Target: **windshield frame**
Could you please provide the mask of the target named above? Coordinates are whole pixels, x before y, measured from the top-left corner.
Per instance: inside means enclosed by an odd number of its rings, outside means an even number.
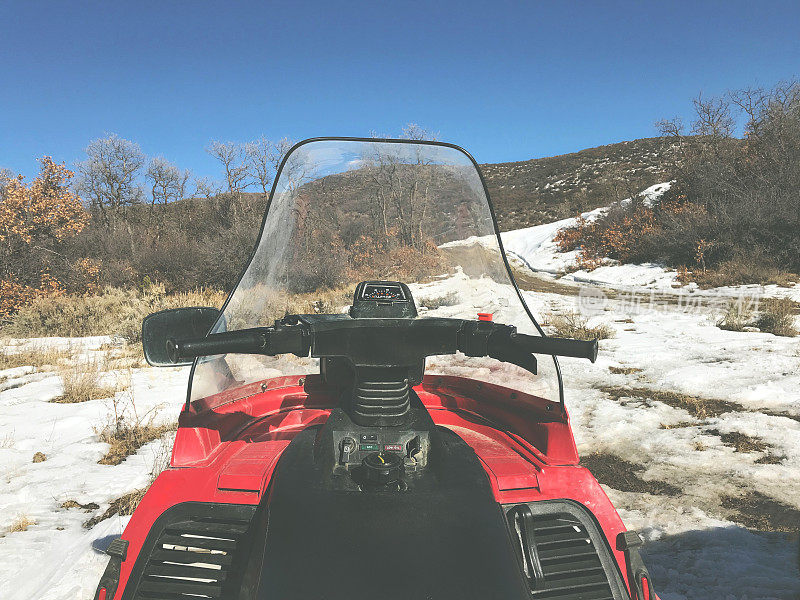
[[[525,312],[541,336],[548,337],[527,304],[515,278],[506,254],[498,224],[494,207],[483,173],[478,163],[470,153],[460,146],[452,143],[432,140],[398,139],[390,138],[370,137],[324,136],[305,139],[294,144],[284,155],[274,177],[258,234],[253,249],[248,258],[220,310],[220,316],[210,331],[213,330],[219,320],[224,318],[225,311],[235,292],[239,287],[250,265],[257,254],[278,184],[287,161],[296,150],[305,145],[318,142],[334,142],[338,141],[349,142],[405,144],[438,146],[453,149],[467,157],[477,173],[488,205],[492,226],[506,273]],[[558,357],[552,354],[557,379],[559,403],[562,413],[566,413],[563,379]],[[188,410],[191,404],[192,386],[199,358],[195,358],[191,365],[187,390],[185,409]]]

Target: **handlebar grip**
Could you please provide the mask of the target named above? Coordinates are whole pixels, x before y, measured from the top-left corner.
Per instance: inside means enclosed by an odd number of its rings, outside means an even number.
[[[255,328],[251,329],[211,334],[205,337],[180,340],[168,339],[166,343],[168,357],[173,363],[184,362],[200,356],[206,356],[220,354],[235,353],[256,354],[264,352],[267,345],[268,332],[267,328]]]
[[[547,354],[565,357],[570,357],[587,359],[594,363],[598,354],[598,340],[592,340],[586,341],[562,338],[534,336],[516,333],[511,336],[513,342],[527,351],[534,354]]]

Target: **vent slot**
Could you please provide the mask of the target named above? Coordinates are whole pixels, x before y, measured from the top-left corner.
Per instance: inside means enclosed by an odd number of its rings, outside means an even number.
[[[597,548],[597,532],[594,536],[585,520],[566,512],[535,514],[527,504],[513,506],[507,513],[509,525],[517,543],[517,549],[533,598],[544,600],[614,600],[620,596],[615,594],[601,556],[608,554],[604,547]]]
[[[143,564],[133,600],[217,599],[235,597],[235,586],[240,577],[249,543],[248,533],[251,520],[255,507],[231,505],[197,505],[164,523]]]

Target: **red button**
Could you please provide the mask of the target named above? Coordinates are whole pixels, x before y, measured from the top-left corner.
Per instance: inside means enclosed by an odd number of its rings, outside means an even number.
[[[478,313],[478,320],[483,321],[493,321],[493,313]]]
[[[402,452],[402,445],[398,444],[387,444],[385,445],[384,446],[384,451],[401,452]]]

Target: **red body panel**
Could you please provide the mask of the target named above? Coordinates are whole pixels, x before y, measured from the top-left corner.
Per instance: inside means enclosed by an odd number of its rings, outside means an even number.
[[[339,398],[325,386],[318,374],[304,377],[280,377],[240,388],[227,399],[223,393],[205,401],[195,402],[181,413],[170,468],[160,474],[139,505],[121,537],[129,542],[127,558],[123,563],[115,600],[120,598],[143,543],[154,522],[169,506],[190,501],[247,504],[258,504],[267,491],[275,463],[296,433],[309,426],[324,423]],[[599,521],[627,584],[626,556],[614,547],[614,539],[626,529],[607,496],[588,470],[580,466],[568,415],[562,413],[558,404],[513,390],[460,377],[427,376],[415,390],[436,424],[453,430],[473,448],[483,464],[498,502],[504,504],[553,499],[571,499],[585,505]]]

